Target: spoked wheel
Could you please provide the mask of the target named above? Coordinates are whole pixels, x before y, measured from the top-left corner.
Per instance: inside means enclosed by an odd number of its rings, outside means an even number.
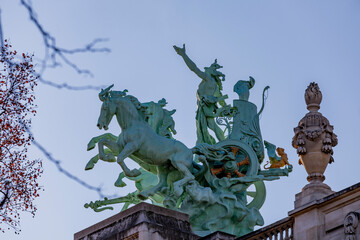
[[[259,168],[259,164],[258,159],[253,149],[246,144],[240,141],[236,140],[225,140],[214,145],[215,147],[219,147],[223,148],[228,151],[233,153],[235,158],[234,160],[229,160],[221,162],[215,163],[211,166],[210,165],[212,174],[220,178],[223,177],[232,178],[249,176],[253,176],[257,175]]]
[[[251,199],[250,200],[246,207],[250,208],[254,207],[258,209],[260,209],[264,203],[266,196],[266,190],[265,185],[263,181],[259,181],[255,182],[248,187],[246,191],[247,199]],[[252,188],[255,188],[253,191]]]
[[[227,161],[223,162],[217,166],[214,164],[211,169],[213,175],[219,178],[223,177],[232,178],[246,177],[256,176],[259,170],[259,163],[256,154],[250,146],[240,141],[236,140],[226,140],[216,144],[215,147],[220,147],[232,152],[235,156],[235,160],[231,161]],[[247,184],[239,184],[233,187],[233,190],[244,193],[244,197],[246,194],[247,202],[248,202],[247,207],[260,209],[264,203],[266,196],[266,190],[264,182],[262,180]]]

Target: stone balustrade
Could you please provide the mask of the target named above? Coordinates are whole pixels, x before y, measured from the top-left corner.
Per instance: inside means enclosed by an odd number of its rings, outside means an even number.
[[[289,217],[287,217],[272,224],[257,230],[253,232],[238,238],[236,239],[239,240],[292,240],[293,238],[293,222],[294,222],[293,218]]]

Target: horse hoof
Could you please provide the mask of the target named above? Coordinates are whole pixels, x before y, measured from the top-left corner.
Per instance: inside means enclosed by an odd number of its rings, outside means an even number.
[[[85,168],[85,170],[90,170],[94,168],[94,163],[90,161],[91,162],[88,162]]]
[[[142,193],[141,192],[136,196],[140,199],[143,200],[147,200],[148,198],[148,194]]]
[[[103,157],[102,160],[110,162],[115,162],[116,160],[115,156],[113,154],[109,153],[110,154],[105,155],[104,159]]]
[[[93,149],[94,147],[95,149],[96,143],[92,140],[88,143],[87,147],[87,151],[89,151]]]
[[[124,183],[120,178],[120,180],[118,179],[114,184],[114,186],[119,187],[125,187],[126,185],[125,181]]]
[[[131,173],[132,177],[136,177],[140,175],[141,173],[138,169],[135,169],[131,170]]]

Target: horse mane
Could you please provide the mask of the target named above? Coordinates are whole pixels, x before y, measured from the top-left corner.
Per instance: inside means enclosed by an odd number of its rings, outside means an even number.
[[[120,114],[121,121],[123,126],[122,127],[126,128],[130,126],[131,125],[133,121],[144,121],[144,120],[140,113],[141,104],[136,97],[130,95],[122,96],[118,94],[111,94],[111,91],[110,93],[110,99],[118,104],[121,104],[121,110],[122,114]]]

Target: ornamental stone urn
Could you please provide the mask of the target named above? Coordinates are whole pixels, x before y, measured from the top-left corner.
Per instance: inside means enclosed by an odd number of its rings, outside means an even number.
[[[308,174],[307,180],[309,181],[309,184],[305,186],[295,201],[295,207],[303,205],[308,202],[321,198],[333,193],[328,185],[322,183],[325,179],[324,173],[328,164],[334,162],[332,155],[333,155],[333,147],[337,145],[337,136],[333,132],[333,126],[329,123],[328,119],[319,112],[322,95],[317,83],[312,82],[307,88],[305,92],[305,101],[309,111],[300,121],[298,125],[294,130],[295,134],[292,141],[293,148],[296,148],[299,156],[299,164],[304,166]]]

